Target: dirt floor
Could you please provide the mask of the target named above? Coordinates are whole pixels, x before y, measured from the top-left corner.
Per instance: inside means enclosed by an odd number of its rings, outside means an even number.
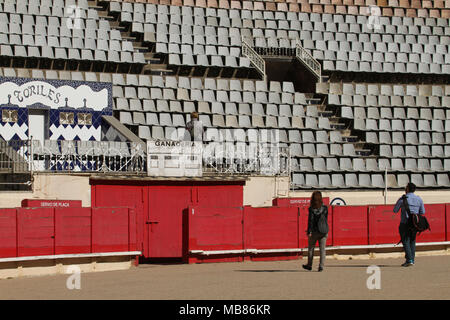
[[[201,300],[260,300],[348,299],[450,299],[450,255],[417,257],[415,266],[406,268],[400,266],[404,259],[339,260],[327,259],[324,272],[317,272],[318,258],[314,262],[313,272],[300,268],[304,260],[204,264],[184,265],[140,265],[129,270],[92,273],[81,273],[80,278],[81,289],[68,290],[66,285],[69,275],[58,275],[0,280],[0,299],[118,299]],[[367,286],[368,278],[375,275],[367,272],[367,268],[372,265],[380,267],[380,289],[369,290]]]

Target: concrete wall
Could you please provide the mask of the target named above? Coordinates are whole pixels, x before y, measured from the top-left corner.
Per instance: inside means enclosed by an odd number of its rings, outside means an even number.
[[[244,205],[250,205],[254,207],[272,206],[272,199],[279,197],[287,197],[289,194],[289,181],[288,177],[251,177],[246,183],[244,187]]]
[[[77,258],[61,259],[15,262],[0,262],[0,280],[5,279],[24,277],[38,276],[60,274],[68,274],[68,278],[72,274],[68,268],[72,266],[80,268],[71,270],[80,270],[81,273],[126,270],[134,267],[133,258],[125,256],[118,256],[116,257]]]
[[[8,191],[0,192],[0,208],[7,208],[20,207],[22,199],[45,199],[68,200],[82,200],[82,206],[89,207],[91,204],[91,187],[89,183],[89,175],[43,174],[34,174],[34,178],[32,191]]]

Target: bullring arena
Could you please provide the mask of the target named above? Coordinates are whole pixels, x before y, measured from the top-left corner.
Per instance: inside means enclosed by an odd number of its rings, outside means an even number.
[[[0,299],[426,299],[449,299],[450,189],[450,0],[299,0],[295,1],[179,0],[56,0],[3,0],[0,4]],[[417,264],[411,268],[400,268],[404,258],[398,232],[400,214],[392,209],[410,181],[416,185],[432,229],[417,236]],[[324,272],[317,274],[317,259],[312,273],[302,269],[307,250],[307,218],[311,193],[319,189],[328,208],[327,260]],[[191,123],[201,124],[201,135],[192,134]],[[412,274],[417,281],[406,281]]]

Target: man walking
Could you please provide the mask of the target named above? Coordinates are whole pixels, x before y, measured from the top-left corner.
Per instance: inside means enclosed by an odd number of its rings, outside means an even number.
[[[394,207],[393,212],[396,213],[401,209],[401,219],[399,227],[399,231],[402,243],[404,248],[406,261],[401,265],[405,267],[413,266],[415,257],[416,241],[416,231],[410,229],[408,221],[409,217],[408,211],[404,203],[404,197],[406,197],[406,202],[409,209],[409,214],[425,214],[425,210],[424,205],[422,199],[418,196],[414,194],[416,189],[416,185],[412,183],[408,183],[405,189],[406,194],[399,199]]]

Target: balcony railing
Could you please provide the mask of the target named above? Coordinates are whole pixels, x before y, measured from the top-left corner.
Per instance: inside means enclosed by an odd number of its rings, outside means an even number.
[[[245,37],[242,37],[242,54],[247,57],[248,57],[250,61],[255,67],[262,76],[264,81],[266,80],[266,68],[264,59],[254,50],[252,46],[247,40]]]
[[[147,165],[149,156],[154,155],[147,152],[147,145],[143,143],[125,142],[46,140],[42,142],[37,140],[18,141],[0,141],[0,169],[6,173],[43,172],[60,172],[73,173],[77,172],[94,173],[119,173],[123,175],[147,175],[148,171]],[[232,143],[222,141],[214,142],[204,142],[201,146],[202,171],[204,175],[254,175],[273,176],[278,175],[289,176],[290,160],[289,149],[275,141],[267,141]]]
[[[318,77],[320,83],[321,79],[321,65],[307,50],[302,47],[298,41],[297,40],[296,49],[296,58],[301,62],[308,68]]]

